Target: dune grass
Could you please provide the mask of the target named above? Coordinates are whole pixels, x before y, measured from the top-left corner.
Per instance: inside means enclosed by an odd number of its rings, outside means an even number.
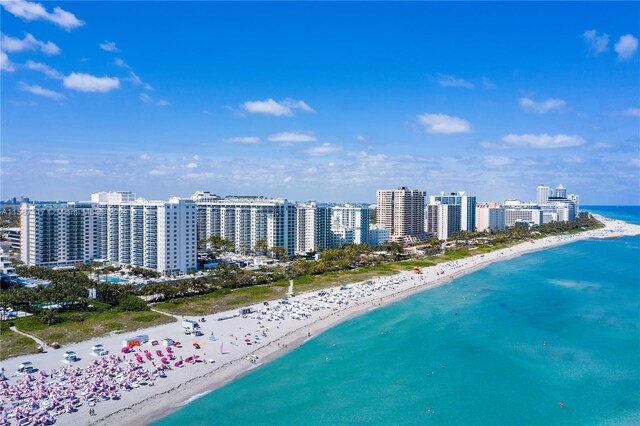
[[[0,326],[0,360],[6,360],[6,359],[22,355],[33,354],[38,353],[38,345],[33,339],[19,334],[9,329],[10,325],[6,320]]]
[[[138,329],[159,325],[175,321],[175,319],[156,312],[148,311],[127,312],[116,309],[111,309],[104,311],[90,311],[92,310],[59,313],[59,322],[49,325],[45,324],[38,315],[21,318],[12,321],[18,330],[32,334],[49,344],[57,342],[63,347],[69,344],[99,337],[114,332],[132,332]],[[15,351],[10,342],[6,346],[3,338],[2,349],[11,352]]]

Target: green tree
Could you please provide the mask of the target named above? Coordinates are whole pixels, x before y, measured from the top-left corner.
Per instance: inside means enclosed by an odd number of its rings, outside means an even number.
[[[38,315],[41,321],[45,324],[49,326],[54,324],[60,322],[60,318],[58,314],[51,309],[43,309]]]
[[[265,254],[267,252],[268,248],[267,242],[264,240],[260,239],[256,241],[254,248],[257,252],[261,254]]]
[[[141,311],[149,309],[146,302],[137,296],[133,295],[125,295],[120,301],[119,306],[122,310],[127,311]]]

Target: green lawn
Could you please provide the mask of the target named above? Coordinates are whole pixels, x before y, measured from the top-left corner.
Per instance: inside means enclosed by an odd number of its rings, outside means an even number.
[[[3,360],[21,355],[32,354],[38,353],[38,346],[35,341],[30,338],[14,332],[9,329],[9,322],[5,321],[0,326],[0,360]]]
[[[37,315],[17,319],[12,321],[19,330],[35,335],[46,343],[58,342],[61,346],[98,337],[113,332],[131,332],[135,330],[176,321],[174,318],[151,311],[125,312],[115,309],[103,311],[64,312],[59,314],[61,321],[51,325],[45,325]],[[8,351],[13,352],[14,348],[9,347]],[[3,351],[5,345],[3,340]]]

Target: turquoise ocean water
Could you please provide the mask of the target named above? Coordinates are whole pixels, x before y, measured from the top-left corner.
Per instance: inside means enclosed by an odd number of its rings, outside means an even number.
[[[160,425],[240,425],[423,424],[446,425],[551,425],[640,424],[640,237],[582,241],[495,264],[436,289],[417,294],[334,327],[290,353],[197,400],[156,423]],[[640,223],[640,208],[583,207],[601,214]]]

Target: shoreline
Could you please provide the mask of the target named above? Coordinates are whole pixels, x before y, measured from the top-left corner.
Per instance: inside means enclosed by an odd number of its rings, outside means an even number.
[[[209,331],[220,337],[220,354],[212,355],[216,363],[197,363],[167,373],[167,378],[157,379],[154,387],[144,386],[122,395],[122,399],[96,404],[96,416],[90,416],[86,404],[73,414],[64,414],[57,418],[58,424],[89,425],[149,424],[175,412],[194,400],[203,396],[286,354],[335,325],[420,292],[426,291],[483,268],[493,263],[514,258],[524,254],[587,239],[615,238],[640,235],[640,226],[595,215],[604,224],[604,228],[568,235],[546,237],[539,240],[526,241],[511,247],[440,264],[422,269],[421,276],[409,271],[372,280],[381,286],[394,281],[399,283],[351,303],[313,313],[311,318],[300,319],[286,318],[279,322],[261,324],[260,320],[238,317],[222,321],[215,320],[224,313],[206,316],[207,322],[202,324],[205,335],[196,341],[207,341],[202,345],[203,359],[207,360],[206,351],[211,351],[218,342],[208,342]],[[180,322],[135,332],[149,335],[151,339],[160,339],[178,334],[180,339],[185,341],[186,348],[176,349],[175,353],[187,356],[193,352],[189,344],[195,337],[183,335]],[[54,351],[49,353],[14,358],[3,362],[7,372],[14,371],[18,363],[28,359],[37,366],[48,371],[61,363],[55,361],[62,353]],[[100,339],[113,354],[119,349],[117,343],[128,336],[115,335]],[[253,345],[243,345],[237,336],[261,332],[266,337]],[[93,341],[76,344],[67,350],[73,350],[84,358],[81,362],[93,358],[84,356]],[[316,291],[294,296],[291,301],[317,299]],[[247,361],[248,356],[259,356],[257,364]],[[260,303],[251,307],[258,310],[266,308]],[[228,352],[223,353],[222,346],[228,342]]]

